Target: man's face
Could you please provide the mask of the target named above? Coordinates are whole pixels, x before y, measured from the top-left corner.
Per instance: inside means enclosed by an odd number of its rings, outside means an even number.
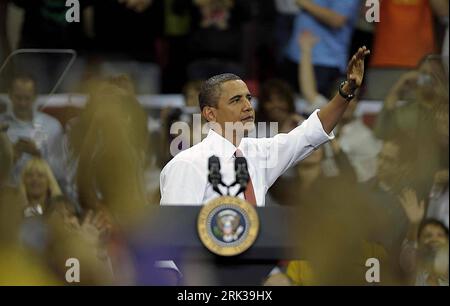
[[[448,237],[446,233],[442,227],[434,224],[429,224],[423,228],[420,235],[419,240],[419,245],[433,251],[437,251],[440,248],[444,246],[448,243]]]
[[[18,79],[13,84],[10,93],[10,97],[12,104],[14,113],[18,115],[27,114],[32,111],[33,105],[36,98],[36,90],[34,82],[30,80],[26,80]]]
[[[218,123],[222,128],[226,128],[226,123],[237,123],[242,125],[246,131],[250,131],[254,129],[254,122],[255,116],[251,101],[252,97],[245,83],[241,80],[235,80],[226,82],[221,85],[221,92],[217,107],[213,111],[213,117],[210,121]]]
[[[382,149],[378,155],[378,167],[377,171],[379,180],[385,182],[391,182],[395,178],[398,173],[399,153],[399,146],[392,142],[384,142]]]

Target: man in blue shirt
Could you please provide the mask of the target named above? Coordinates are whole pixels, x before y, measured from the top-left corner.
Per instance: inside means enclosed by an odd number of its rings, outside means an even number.
[[[339,76],[345,72],[349,54],[349,49],[354,25],[359,15],[359,11],[361,3],[359,0],[296,0],[297,3],[302,10],[297,14],[289,43],[285,51],[285,57],[291,73],[288,73],[291,82],[297,87],[297,65],[301,56],[298,41],[300,33],[307,31],[311,33],[319,39],[313,50],[312,57],[312,61],[314,66],[318,90],[323,95],[328,96],[328,92]]]

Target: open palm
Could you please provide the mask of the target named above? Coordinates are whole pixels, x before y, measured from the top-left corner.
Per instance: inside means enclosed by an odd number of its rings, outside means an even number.
[[[347,79],[350,83],[349,85],[353,88],[359,88],[362,83],[364,75],[364,61],[366,56],[370,54],[370,50],[369,50],[364,46],[359,48],[357,52],[353,55],[347,67]]]
[[[417,195],[415,191],[411,189],[405,189],[400,197],[400,202],[409,220],[413,224],[419,224],[423,219],[425,215],[425,204],[423,200],[419,201]]]

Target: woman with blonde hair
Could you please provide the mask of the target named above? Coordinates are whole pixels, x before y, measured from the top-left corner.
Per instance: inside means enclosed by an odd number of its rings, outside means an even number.
[[[28,217],[38,215],[42,215],[47,208],[49,200],[54,197],[62,194],[61,190],[47,162],[40,158],[32,158],[27,163],[22,170],[21,179],[21,183],[22,187],[25,192],[28,202],[24,212],[25,217]]]

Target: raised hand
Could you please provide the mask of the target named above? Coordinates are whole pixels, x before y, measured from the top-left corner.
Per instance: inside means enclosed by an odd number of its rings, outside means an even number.
[[[365,57],[370,54],[370,50],[369,50],[364,46],[358,49],[349,62],[347,69],[347,81],[349,82],[349,86],[354,89],[358,88],[361,86],[364,76],[364,63]]]
[[[416,192],[410,188],[404,190],[399,198],[401,204],[411,224],[418,225],[423,219],[425,215],[425,204],[424,200],[419,201]]]
[[[101,212],[94,213],[93,211],[88,211],[79,229],[84,238],[93,245],[100,243],[101,235],[105,233],[110,230],[110,225],[107,217],[105,213]]]
[[[412,70],[402,75],[398,80],[390,91],[390,92],[386,97],[385,102],[384,100],[384,105],[387,110],[392,110],[396,108],[397,103],[401,98],[404,94],[412,90],[417,87],[417,81],[420,73],[416,70]]]
[[[34,156],[39,157],[41,156],[41,153],[39,149],[34,141],[30,139],[26,139],[22,138],[18,140],[17,144],[21,149],[24,152]]]
[[[312,49],[317,42],[318,42],[318,38],[312,33],[308,31],[303,31],[305,32],[300,33],[298,37],[298,43],[301,49],[304,50],[308,50]]]

